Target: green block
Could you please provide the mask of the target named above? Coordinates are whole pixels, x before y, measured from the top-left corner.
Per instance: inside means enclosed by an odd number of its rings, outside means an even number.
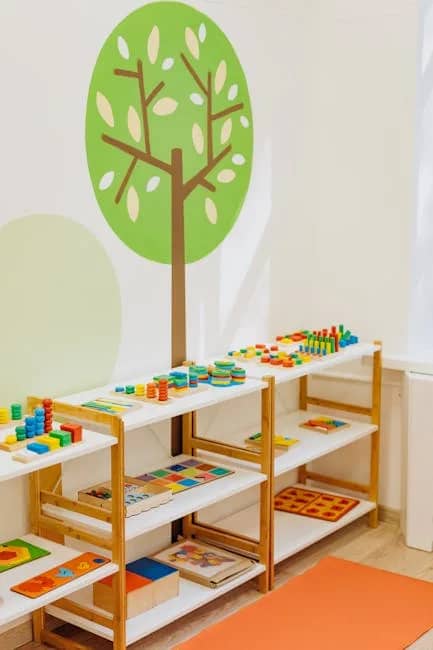
[[[66,431],[60,431],[54,430],[56,431],[51,431],[49,434],[50,437],[57,438],[60,442],[60,447],[65,447],[72,444],[72,440],[71,433]]]

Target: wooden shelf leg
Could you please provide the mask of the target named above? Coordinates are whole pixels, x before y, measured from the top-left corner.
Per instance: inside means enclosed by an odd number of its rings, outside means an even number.
[[[379,471],[380,449],[381,390],[382,376],[382,354],[381,349],[374,353],[373,366],[372,391],[372,409],[371,422],[377,425],[378,429],[371,437],[370,475],[370,480],[369,499],[375,502],[376,506],[369,514],[369,523],[370,527],[378,527],[378,503]],[[381,345],[377,340],[374,344]]]
[[[124,477],[125,473],[124,452],[124,428],[123,421],[119,418],[116,423],[116,431],[118,444],[111,448],[111,468],[112,492],[112,553],[113,561],[119,566],[119,570],[113,577],[114,606],[113,619],[113,650],[126,650],[126,623],[127,613],[126,598],[125,547],[125,523],[124,500]]]
[[[307,410],[308,381],[308,376],[302,376],[299,381],[299,410]],[[307,465],[301,465],[298,469],[298,483],[304,484],[306,483],[307,469]]]
[[[262,594],[273,588],[274,578],[274,521],[273,498],[274,468],[274,441],[275,419],[275,378],[268,376],[264,378],[268,385],[262,392],[261,415],[262,450],[261,471],[267,476],[267,480],[260,485],[260,562],[266,566],[266,571],[258,579],[258,587]]]

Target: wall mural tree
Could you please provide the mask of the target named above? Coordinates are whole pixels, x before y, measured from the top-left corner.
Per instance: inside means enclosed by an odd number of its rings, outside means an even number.
[[[215,249],[228,233],[237,219],[247,192],[251,174],[253,143],[251,108],[247,84],[241,65],[229,40],[211,19],[189,6],[174,1],[148,4],[132,13],[115,28],[102,47],[93,74],[88,97],[86,123],[86,143],[89,169],[97,201],[109,225],[128,247],[147,259],[172,265],[172,360],[175,365],[186,356],[185,264],[199,260]]]

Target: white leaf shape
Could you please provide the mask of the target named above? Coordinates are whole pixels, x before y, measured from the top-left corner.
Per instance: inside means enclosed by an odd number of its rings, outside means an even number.
[[[174,59],[170,57],[165,59],[162,64],[162,69],[166,71],[171,69],[173,67],[174,63]]]
[[[205,201],[205,209],[206,215],[210,223],[214,225],[217,223],[218,215],[217,208],[214,202],[211,198],[206,198]]]
[[[233,119],[229,118],[223,123],[221,130],[221,134],[220,139],[221,144],[225,144],[230,139],[232,130],[232,120]]]
[[[158,57],[160,44],[160,34],[159,29],[156,24],[152,29],[148,39],[147,49],[148,53],[149,60],[151,64],[155,64]]]
[[[190,101],[196,105],[200,106],[204,104],[204,100],[202,96],[198,93],[192,93],[190,96]]]
[[[236,174],[233,170],[229,169],[225,169],[218,173],[217,180],[221,183],[228,183],[232,182],[235,178]]]
[[[223,59],[219,64],[215,76],[215,90],[216,94],[219,94],[223,88],[226,80],[227,74],[227,64]]]
[[[200,42],[203,43],[205,40],[207,35],[207,31],[206,26],[204,23],[201,23],[199,29],[198,33]]]
[[[240,166],[244,165],[246,161],[245,157],[241,154],[236,154],[232,157],[232,161],[234,165]]]
[[[196,35],[191,28],[187,27],[185,30],[185,41],[188,48],[193,57],[198,61],[200,54],[200,49],[199,42]]]
[[[133,186],[128,189],[127,198],[127,205],[128,213],[130,218],[134,223],[137,219],[139,214],[139,198],[137,192]]]
[[[133,106],[130,106],[128,110],[128,129],[131,136],[137,143],[140,142],[141,136],[141,124],[139,116],[136,110]]]
[[[237,84],[233,84],[230,88],[228,92],[228,98],[231,102],[232,101],[237,98],[238,92],[238,86]]]
[[[117,43],[118,50],[120,54],[124,59],[128,60],[130,55],[128,45],[124,38],[120,36],[118,36]]]
[[[114,171],[109,171],[104,174],[100,180],[99,185],[99,189],[103,191],[109,188],[111,185],[114,179],[115,173]]]
[[[111,127],[115,126],[114,125],[114,118],[112,108],[110,103],[108,100],[101,92],[97,91],[96,98],[96,102],[98,111],[103,120]]]
[[[147,192],[151,192],[155,191],[158,187],[160,183],[160,179],[161,180],[159,176],[154,176],[149,179],[149,180],[147,184],[146,189]]]
[[[165,97],[156,102],[153,108],[154,113],[159,116],[164,116],[169,115],[175,112],[178,106],[178,102],[172,98],[168,97]]]
[[[196,122],[192,128],[192,138],[194,147],[197,153],[201,155],[204,150],[204,139],[203,132],[200,126]]]
[[[242,116],[240,117],[240,121],[241,125],[245,128],[248,128],[250,123],[249,122],[248,118],[246,116]]]

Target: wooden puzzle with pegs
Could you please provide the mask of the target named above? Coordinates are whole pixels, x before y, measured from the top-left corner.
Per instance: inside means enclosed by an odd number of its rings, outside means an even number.
[[[211,482],[217,479],[222,478],[234,473],[234,471],[226,468],[206,463],[196,458],[187,458],[181,462],[173,464],[163,468],[152,471],[137,477],[139,479],[152,485],[157,485],[165,488],[169,488],[174,494]]]
[[[279,492],[274,498],[274,506],[276,510],[291,513],[331,522],[335,522],[345,515],[353,508],[359,504],[359,500],[348,497],[319,492],[298,487],[288,487]]]

